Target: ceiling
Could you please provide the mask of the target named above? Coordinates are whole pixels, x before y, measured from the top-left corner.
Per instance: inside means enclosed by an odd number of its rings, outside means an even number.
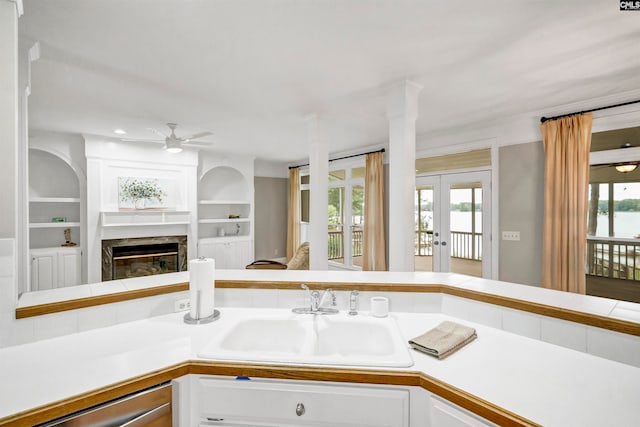
[[[213,149],[291,163],[309,156],[304,117],[312,113],[319,113],[319,126],[332,154],[383,143],[389,134],[382,88],[406,77],[424,86],[420,95],[417,133],[423,134],[495,121],[501,117],[518,115],[640,88],[640,14],[618,11],[618,1],[537,0],[468,2],[385,0],[65,0],[47,1],[25,0],[25,13],[18,23],[22,50],[39,40],[42,58],[33,64],[29,123],[33,129],[114,136],[113,129],[124,128],[132,138],[155,138],[146,128],[162,128],[166,122],[179,122],[178,135],[212,130]]]

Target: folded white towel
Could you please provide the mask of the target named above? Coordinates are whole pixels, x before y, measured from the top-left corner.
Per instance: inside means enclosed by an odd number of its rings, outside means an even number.
[[[444,321],[441,324],[425,333],[409,341],[410,346],[417,350],[441,359],[445,358],[475,339],[477,336],[475,329],[449,321]]]

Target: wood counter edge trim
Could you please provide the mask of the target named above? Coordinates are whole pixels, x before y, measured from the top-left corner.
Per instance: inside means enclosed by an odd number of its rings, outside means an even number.
[[[4,418],[0,418],[0,426],[31,426],[49,421],[78,412],[91,407],[102,404],[121,397],[158,385],[189,373],[189,361],[157,370],[68,398],[14,414]]]
[[[364,384],[410,386],[418,386],[488,420],[503,426],[538,426],[540,425],[455,387],[420,372],[414,371],[399,372],[395,371],[316,367],[237,363],[227,362],[222,363],[194,360],[190,360],[97,389],[0,419],[0,426],[30,426],[68,415],[188,374],[205,375],[243,376],[278,379],[355,383]]]
[[[337,283],[317,282],[307,281],[308,286],[319,289],[332,288],[336,290],[352,290],[382,292],[408,292],[441,293],[487,303],[513,309],[565,320],[640,337],[640,324],[620,319],[570,310],[528,301],[445,285],[437,284],[415,284]],[[187,291],[189,285],[187,281],[175,284],[90,297],[18,308],[16,310],[16,319],[25,318],[83,308],[176,292]],[[300,282],[238,280],[218,280],[215,287],[227,289],[299,289]]]

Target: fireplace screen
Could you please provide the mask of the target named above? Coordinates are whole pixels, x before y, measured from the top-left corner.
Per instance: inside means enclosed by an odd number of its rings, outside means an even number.
[[[113,247],[112,264],[112,279],[121,279],[144,276],[174,272],[179,271],[179,264],[178,260],[179,248],[178,243],[168,243],[164,244],[155,244]]]

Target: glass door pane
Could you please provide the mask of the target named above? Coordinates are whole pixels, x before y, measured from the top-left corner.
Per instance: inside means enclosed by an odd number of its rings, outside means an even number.
[[[448,245],[449,267],[447,271],[474,276],[482,277],[482,240],[483,232],[482,209],[482,182],[463,182],[451,184],[449,188],[448,241],[444,240],[440,243],[443,247]]]
[[[416,187],[415,200],[415,246],[414,255],[415,271],[434,271],[433,258],[433,229],[435,216],[434,215],[434,184],[422,185]]]
[[[340,263],[344,262],[343,246],[344,228],[344,187],[328,188],[328,259]]]
[[[351,224],[351,251],[352,261],[351,265],[362,267],[363,241],[364,209],[364,187],[361,185],[353,185],[351,203],[352,207]]]

